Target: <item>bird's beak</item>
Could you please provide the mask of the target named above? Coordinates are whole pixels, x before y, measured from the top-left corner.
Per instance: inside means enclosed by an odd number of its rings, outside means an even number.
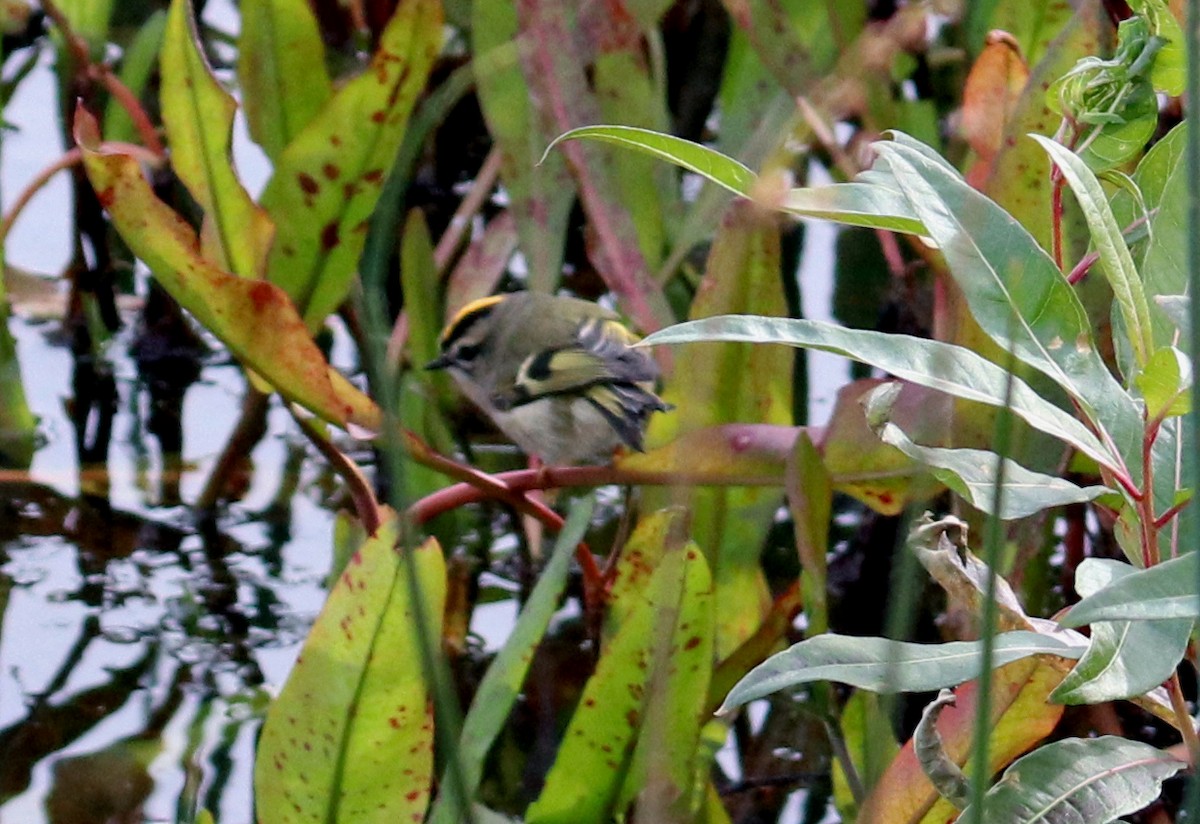
[[[452,360],[445,352],[425,365],[424,370],[437,370],[446,368],[452,364]]]

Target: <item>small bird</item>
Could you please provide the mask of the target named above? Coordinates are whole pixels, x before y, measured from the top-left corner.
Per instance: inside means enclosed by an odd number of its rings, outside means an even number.
[[[672,408],[653,392],[659,369],[643,350],[630,348],[637,339],[611,311],[586,300],[528,292],[518,292],[476,300],[457,312],[440,335],[441,355],[427,365],[428,369],[447,369],[465,395],[493,420],[501,431],[527,453],[551,465],[607,462],[619,443],[642,452],[644,431],[651,413]]]

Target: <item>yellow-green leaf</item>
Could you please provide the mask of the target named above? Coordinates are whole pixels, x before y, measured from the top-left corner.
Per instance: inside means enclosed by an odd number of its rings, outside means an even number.
[[[424,87],[442,38],[442,13],[438,0],[411,0],[400,5],[383,33],[378,48],[365,72],[346,83],[298,136],[283,151],[261,201],[279,228],[268,261],[268,279],[284,288],[301,311],[308,328],[315,330],[347,296],[365,241],[369,220],[403,136],[415,102]]]
[[[259,743],[255,769],[256,806],[261,824],[300,824],[307,822],[391,822],[421,820],[429,802],[433,773],[433,713],[427,684],[420,665],[420,626],[436,641],[440,636],[446,577],[441,549],[431,538],[405,560],[395,550],[397,531],[394,512],[387,523],[358,550],[336,583],[285,686],[269,711]],[[424,593],[420,612],[410,595],[413,583]]]
[[[317,115],[333,93],[332,84],[325,65],[325,50],[316,19],[307,0],[241,0],[241,32],[238,45],[238,77],[244,97],[243,103],[250,134],[272,160],[277,161],[285,148]]]
[[[86,170],[100,202],[133,252],[151,268],[160,284],[206,328],[218,337],[243,364],[259,374],[287,399],[342,427],[352,424],[377,431],[381,416],[374,402],[327,363],[286,294],[272,283],[236,277],[200,255],[196,235],[183,219],[154,195],[135,158],[102,148],[95,118],[80,107],[76,113],[76,140],[83,151]]]
[[[172,166],[205,213],[204,241],[216,265],[244,277],[260,277],[273,230],[270,218],[251,199],[234,172],[230,154],[231,132],[236,103],[216,80],[199,46],[189,0],[173,0],[169,13],[161,56],[162,87],[160,97],[163,121],[171,148]]]

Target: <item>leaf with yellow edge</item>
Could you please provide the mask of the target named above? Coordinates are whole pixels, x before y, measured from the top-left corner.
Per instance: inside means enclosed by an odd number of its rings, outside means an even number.
[[[252,200],[235,174],[230,155],[231,131],[237,104],[216,80],[199,46],[189,0],[173,0],[168,16],[161,58],[161,107],[174,170],[205,213],[204,241],[206,254],[222,268],[245,277],[261,277],[274,229],[271,219]]]
[[[271,384],[280,394],[324,419],[341,426],[353,425],[377,432],[381,415],[373,401],[327,363],[286,294],[272,283],[233,276],[197,253],[198,241],[189,224],[155,196],[134,158],[102,147],[95,117],[79,106],[75,119],[75,138],[83,152],[86,170],[100,202],[132,251],[151,268],[159,283],[204,326],[220,339],[241,362]]]

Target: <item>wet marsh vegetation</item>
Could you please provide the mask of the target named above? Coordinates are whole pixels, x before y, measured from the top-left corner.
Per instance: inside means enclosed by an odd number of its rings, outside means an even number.
[[[1194,485],[1189,141],[1181,100],[1189,93],[1182,3],[969,3],[466,0],[19,1],[3,4],[3,279],[0,304],[0,822],[198,821],[857,822],[1188,821],[1184,790],[1197,756],[1194,620],[1200,615]],[[640,336],[662,374],[642,453],[622,448],[604,465],[531,465],[442,373],[423,369],[441,352],[440,329],[473,301],[523,289],[597,300]],[[556,391],[586,394],[611,376]]]

